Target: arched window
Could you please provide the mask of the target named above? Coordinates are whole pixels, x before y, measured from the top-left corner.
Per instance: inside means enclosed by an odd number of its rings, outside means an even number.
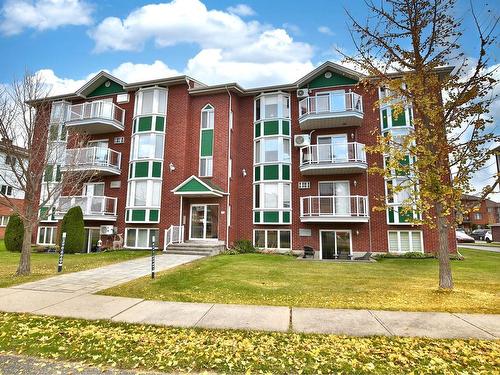
[[[213,151],[214,129],[214,107],[208,103],[201,111],[200,138],[200,156],[199,173],[200,177],[211,177],[213,173]]]

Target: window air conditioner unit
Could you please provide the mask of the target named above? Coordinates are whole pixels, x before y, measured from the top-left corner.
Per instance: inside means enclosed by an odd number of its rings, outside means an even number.
[[[100,228],[100,235],[111,235],[115,234],[115,227],[112,225],[101,225]]]
[[[307,134],[298,134],[300,135],[295,135],[294,140],[294,145],[297,147],[307,146],[310,145],[310,136]]]
[[[300,98],[304,98],[308,96],[309,96],[308,89],[306,88],[304,89],[298,89],[297,92],[297,97]]]

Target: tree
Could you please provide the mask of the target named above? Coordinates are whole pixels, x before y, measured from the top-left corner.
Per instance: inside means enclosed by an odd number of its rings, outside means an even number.
[[[83,213],[81,207],[78,206],[70,208],[64,216],[61,225],[60,233],[62,237],[62,233],[66,233],[65,247],[64,250],[67,253],[72,253],[81,252],[84,247],[84,243],[85,231],[84,226]],[[62,238],[58,239],[62,244]]]
[[[9,196],[0,193],[0,204],[11,208],[22,220],[24,228],[22,248],[17,275],[30,275],[31,245],[33,228],[37,226],[42,216],[40,210],[50,213],[57,208],[58,200],[61,195],[76,195],[81,192],[82,182],[92,177],[93,171],[80,171],[74,161],[65,159],[65,152],[67,135],[64,127],[65,115],[64,111],[53,111],[51,101],[48,97],[49,91],[39,75],[26,73],[22,79],[13,81],[10,85],[0,86],[0,136],[3,151],[17,161],[10,164],[10,173],[0,174],[0,181],[24,193],[24,205],[20,206]],[[75,144],[85,142],[84,137],[77,138],[75,134]],[[65,168],[64,178],[61,177],[60,168],[63,164]]]
[[[414,131],[395,136],[378,136],[376,146],[368,147],[368,151],[383,154],[385,159],[384,165],[378,165],[370,170],[387,178],[397,175],[405,177],[401,183],[392,186],[392,194],[401,193],[406,197],[402,203],[402,210],[408,214],[419,213],[414,218],[414,222],[438,228],[439,288],[453,289],[453,282],[449,257],[449,234],[455,223],[455,214],[460,208],[461,194],[472,191],[471,180],[474,173],[489,161],[493,153],[491,145],[500,140],[491,127],[490,105],[498,96],[493,92],[497,82],[495,75],[498,70],[488,67],[491,63],[490,49],[496,42],[496,30],[499,17],[480,23],[472,9],[471,14],[476,26],[478,57],[467,57],[461,47],[462,35],[461,20],[454,17],[455,0],[386,0],[379,7],[370,0],[365,0],[369,15],[366,22],[358,21],[348,12],[352,25],[351,34],[357,51],[352,55],[343,54],[346,61],[368,73],[369,81],[385,89],[386,95],[377,102],[376,107],[391,104],[396,118],[409,108],[413,113]],[[494,185],[485,187],[483,195],[489,194],[498,183],[498,177]],[[456,65],[453,70],[444,67],[451,64]]]
[[[23,223],[18,214],[12,214],[9,219],[5,232],[4,240],[5,244],[7,250],[13,252],[21,252],[23,242],[23,238],[24,228]]]

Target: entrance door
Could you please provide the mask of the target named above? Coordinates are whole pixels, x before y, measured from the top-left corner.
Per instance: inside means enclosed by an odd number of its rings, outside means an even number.
[[[347,134],[337,134],[339,135],[319,136],[317,137],[318,149],[318,161],[321,162],[331,162],[329,163],[347,162],[348,158]]]
[[[84,252],[89,253],[95,251],[96,247],[97,247],[97,243],[100,238],[100,232],[99,228],[85,228],[85,239],[84,243],[85,249],[84,247]]]
[[[105,202],[104,195],[104,183],[89,183],[84,185],[84,194],[90,202],[89,202],[87,207],[89,207],[91,213],[100,213],[104,211],[104,206]]]
[[[208,204],[201,204],[199,205],[191,205],[190,224],[190,239],[194,240],[201,239],[218,239],[218,205]]]
[[[321,259],[350,259],[352,254],[351,237],[351,232],[347,230],[320,230],[320,239]]]
[[[89,147],[95,147],[96,149],[95,154],[95,158],[94,162],[97,164],[106,165],[108,164],[108,141],[91,141],[87,143]]]

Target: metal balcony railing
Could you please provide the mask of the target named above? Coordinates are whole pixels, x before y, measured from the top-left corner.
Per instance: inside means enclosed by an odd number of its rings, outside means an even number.
[[[368,196],[353,195],[355,196],[310,196],[302,197],[300,206],[301,212],[301,217],[333,217],[346,218],[350,217],[357,218],[369,218],[368,201]]]
[[[323,163],[337,164],[358,163],[366,163],[366,158],[365,145],[357,142],[350,142],[346,143],[319,144],[313,145],[305,146],[300,149],[300,166],[311,165]]]
[[[106,168],[120,172],[121,164],[121,153],[111,149],[103,147],[85,147],[87,148],[66,149],[65,167],[68,168],[78,169],[85,168],[93,169]]]
[[[363,113],[363,109],[362,96],[353,92],[346,93],[331,93],[307,97],[299,101],[299,117],[301,117],[312,114],[324,114],[333,113],[331,114],[346,112],[354,112]]]
[[[63,214],[73,207],[80,206],[84,216],[116,216],[117,208],[117,198],[102,196],[61,196],[59,198],[56,210],[56,214]]]
[[[71,106],[68,112],[67,122],[96,119],[110,120],[119,124],[124,125],[125,110],[124,110],[113,103],[108,101],[100,100],[72,105]]]

